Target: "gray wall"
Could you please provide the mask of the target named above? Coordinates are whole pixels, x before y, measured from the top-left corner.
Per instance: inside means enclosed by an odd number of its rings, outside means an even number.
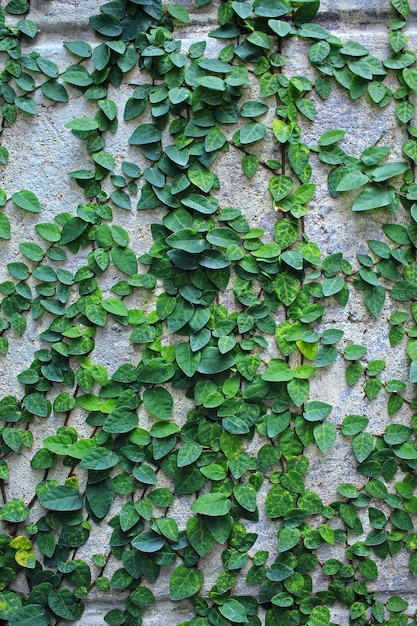
[[[39,98],[39,114],[35,117],[21,116],[16,124],[3,132],[3,140],[10,153],[10,164],[0,172],[1,184],[9,196],[16,190],[31,189],[36,193],[43,207],[42,220],[47,221],[60,211],[73,211],[83,200],[82,190],[66,177],[66,172],[88,165],[83,145],[63,126],[70,120],[88,113],[89,104],[72,87],[69,105],[50,104]],[[378,239],[386,216],[378,213],[352,214],[350,194],[334,200],[327,190],[325,169],[316,164],[313,182],[318,184],[317,192],[305,221],[305,232],[326,254],[342,250],[354,264],[356,252],[367,252],[364,242],[371,238]],[[307,143],[314,143],[323,132],[331,128],[346,128],[345,149],[358,156],[364,148],[375,143],[394,146],[399,157],[403,139],[396,123],[392,104],[377,113],[362,99],[353,103],[336,86],[327,102],[317,101],[318,113],[316,124],[305,123],[304,131]],[[32,0],[30,18],[37,22],[41,31],[33,45],[45,56],[52,59],[63,69],[73,60],[62,46],[63,39],[96,41],[87,21],[88,16],[99,11],[100,0]],[[345,331],[344,341],[368,345],[368,359],[385,358],[387,378],[402,378],[406,370],[404,353],[389,349],[388,325],[383,322],[393,308],[389,300],[378,321],[368,315],[359,293],[353,291],[346,309],[327,306],[322,328],[337,326]],[[386,55],[389,0],[323,0],[318,22],[343,40],[354,39],[362,42],[378,56]],[[233,148],[217,160],[221,187],[216,193],[222,206],[234,205],[241,208],[250,223],[271,233],[276,218],[262,170],[249,181],[241,171],[238,157]],[[363,386],[346,387],[343,363],[339,361],[314,378],[310,400],[319,399],[334,404],[331,419],[338,425],[347,413],[367,414],[370,419],[369,432],[381,433],[387,421],[384,399],[374,401],[371,407],[364,401]],[[349,481],[361,488],[365,480],[355,472],[350,444],[340,439],[326,457],[311,449],[307,483],[319,491],[327,504],[335,499],[335,487],[340,482]],[[53,416],[47,421],[39,420],[32,429],[35,437],[33,447],[11,461],[12,474],[6,488],[8,498],[19,497],[29,502],[39,479],[30,469],[29,461],[45,436],[55,433],[61,419]],[[22,338],[10,335],[11,348],[0,364],[0,393],[20,396],[23,392],[15,377],[31,361],[33,351],[40,346],[37,323],[31,323]],[[120,363],[137,358],[122,327],[114,324],[99,335],[93,358],[113,372]],[[380,578],[374,586],[382,599],[399,592],[416,607],[415,583],[407,571],[407,563],[397,559],[392,564],[389,558],[380,568]],[[5,264],[17,256],[19,240],[37,240],[33,228],[39,217],[17,212],[8,206],[7,211],[12,223],[12,239],[0,245],[0,281],[8,278]],[[162,577],[154,586],[158,604],[145,613],[144,624],[178,624],[192,616],[187,602],[173,604],[168,599],[167,578]],[[130,233],[132,246],[139,255],[151,245],[149,222],[161,219],[164,210],[159,209],[150,217],[147,212],[117,212],[117,219]],[[106,611],[122,604],[120,593],[97,597],[93,591],[87,601],[84,616],[78,621],[81,626],[101,625]],[[213,25],[214,9],[209,5],[198,12],[189,1],[182,0],[191,9],[192,25],[182,29],[185,50],[192,41],[204,39]],[[78,556],[89,561],[94,552],[105,552],[110,530],[104,522],[93,528],[89,542],[78,550]],[[126,145],[132,126],[121,123],[117,136],[108,138],[108,150],[120,161],[127,156],[132,160],[138,156]],[[294,48],[282,50],[289,59],[284,72],[291,74],[311,74],[304,47],[291,44]],[[260,535],[256,547],[275,545],[276,525],[260,515],[262,520],[252,528]],[[136,69],[129,76],[129,83],[108,94],[118,105],[120,115],[133,85],[141,81],[140,71]],[[220,550],[203,560],[206,571],[206,590],[214,583],[220,562]],[[184,498],[175,507],[174,513],[180,525],[185,523],[191,500]],[[90,435],[81,415],[74,412],[71,418],[80,435]],[[179,396],[176,402],[176,414],[181,417],[191,406],[191,402]],[[417,43],[416,18],[410,20],[409,33],[412,42]],[[395,421],[410,422],[411,411],[405,407]],[[261,149],[268,157],[276,146],[266,143]],[[347,624],[347,616],[335,609],[335,619]],[[208,39],[208,54],[216,52],[217,42]],[[119,564],[111,560],[105,574],[109,575]],[[120,502],[116,499],[112,512],[117,512]],[[392,221],[401,220],[401,215],[392,215]],[[242,582],[237,591],[245,590]],[[40,511],[33,510],[34,519]],[[146,302],[136,304],[143,308]]]

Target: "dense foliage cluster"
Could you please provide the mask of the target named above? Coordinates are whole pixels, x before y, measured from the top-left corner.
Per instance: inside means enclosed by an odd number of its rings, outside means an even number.
[[[162,0],[111,0],[90,18],[91,41],[63,41],[73,63],[64,69],[33,50],[38,30],[26,0],[10,0],[0,12],[0,130],[7,129],[22,116],[37,115],[37,102],[65,103],[82,93],[90,113],[68,121],[65,128],[84,144],[90,167],[68,172],[85,195],[85,202],[42,222],[42,204],[32,189],[0,191],[0,245],[21,234],[11,228],[11,212],[39,213],[31,240],[19,242],[19,256],[7,263],[8,279],[1,283],[0,352],[6,354],[31,323],[37,325],[41,347],[18,376],[22,394],[0,399],[0,475],[4,529],[0,537],[0,621],[15,626],[39,626],[80,619],[89,592],[111,593],[116,606],[104,616],[105,624],[140,625],[156,601],[152,589],[159,576],[167,576],[171,601],[189,600],[189,626],[244,624],[274,626],[330,626],[334,607],[345,607],[347,624],[416,625],[407,600],[396,594],[382,601],[374,590],[385,559],[405,554],[411,576],[417,574],[416,415],[407,426],[399,411],[417,409],[413,388],[417,380],[417,183],[417,127],[412,126],[417,88],[417,58],[404,31],[410,12],[408,0],[392,0],[387,57],[380,59],[358,41],[342,41],[315,22],[320,0],[229,0],[211,5],[210,0],[196,0],[196,5],[217,14],[218,24],[208,35],[217,41],[218,56],[206,54],[206,41],[193,42],[186,51],[174,31],[191,23],[183,4],[162,5]],[[333,198],[353,191],[353,212],[384,209],[388,221],[353,265],[338,251],[325,256],[304,231],[303,219],[316,191],[313,167],[328,167],[328,190]],[[343,149],[344,129],[327,130],[313,146],[303,138],[303,127],[311,125],[333,89],[343,89],[348,98],[371,101],[374,112],[390,106],[407,137],[401,161],[391,160],[391,146],[370,146],[357,156]],[[410,365],[401,380],[384,376],[385,360],[367,360],[367,347],[354,343],[339,329],[320,325],[328,304],[345,306],[353,289],[360,291],[371,316],[379,317],[390,294],[389,343],[406,349]],[[337,361],[345,362],[347,386],[361,382],[368,401],[385,393],[389,425],[378,434],[370,433],[368,416],[347,413],[340,425],[328,418],[333,408],[327,401],[309,400],[310,379]],[[215,193],[223,185],[217,163],[229,149],[239,154],[244,175],[250,180],[260,168],[266,176],[265,204],[270,212],[271,233],[251,225],[243,207],[222,207]],[[312,443],[316,454],[325,455],[340,437],[351,444],[362,486],[340,483],[330,506],[304,484],[310,461],[305,451]],[[128,333],[138,358],[109,371],[94,358],[96,334],[114,323]],[[7,497],[10,461],[36,444],[30,463],[39,480],[32,502]],[[127,211],[161,209],[164,217],[149,226],[153,242],[146,254],[139,254],[122,223]],[[108,551],[83,560],[76,554],[96,524],[112,527]],[[294,39],[304,46],[314,78],[286,73],[285,48]],[[130,129],[128,142],[139,158],[119,161],[105,143],[123,125]],[[53,415],[62,421],[55,434],[35,443],[31,427]],[[141,79],[122,106],[109,97],[139,67]],[[276,543],[265,550],[253,529],[265,516],[275,529]],[[217,579],[207,590],[202,558],[221,552]],[[171,510],[184,496],[192,501],[186,525],[180,524]],[[70,422],[73,410],[83,414],[88,437],[80,436]],[[174,403],[182,395],[193,408],[184,417],[177,414]],[[274,146],[270,160],[258,157],[263,140]],[[146,311],[131,305],[143,293],[152,304]],[[0,147],[2,168],[9,162],[7,144]],[[120,278],[108,289],[104,279],[115,271]],[[61,483],[51,477],[53,467],[68,478]],[[116,515],[111,507],[116,497],[124,501]],[[401,211],[401,224],[389,216]]]

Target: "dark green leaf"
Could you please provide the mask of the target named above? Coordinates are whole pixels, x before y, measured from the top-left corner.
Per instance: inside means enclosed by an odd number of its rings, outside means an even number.
[[[176,601],[190,597],[196,594],[200,589],[204,581],[204,577],[202,572],[195,568],[190,568],[180,564],[173,572],[170,579],[170,596],[171,600]]]

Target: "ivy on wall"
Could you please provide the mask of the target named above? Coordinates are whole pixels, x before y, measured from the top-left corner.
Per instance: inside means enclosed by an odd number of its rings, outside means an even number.
[[[381,60],[358,41],[341,41],[315,22],[320,0],[272,0],[195,2],[217,14],[218,24],[209,34],[218,41],[218,56],[205,56],[206,41],[195,42],[185,51],[174,31],[191,23],[189,13],[180,3],[163,7],[160,0],[113,0],[88,19],[100,43],[62,42],[73,61],[64,71],[37,52],[25,53],[26,45],[36,43],[37,25],[30,19],[30,2],[11,0],[0,12],[0,96],[2,129],[37,111],[36,99],[66,104],[74,93],[83,95],[93,113],[68,120],[66,127],[85,147],[89,166],[68,173],[83,191],[86,202],[43,222],[41,204],[33,190],[0,191],[0,245],[20,235],[9,226],[8,210],[40,214],[31,239],[19,243],[19,256],[7,264],[9,279],[1,283],[0,350],[5,355],[32,318],[43,344],[18,376],[22,394],[0,399],[0,473],[4,530],[0,538],[0,620],[13,626],[47,625],[80,620],[89,592],[125,592],[103,619],[108,625],[139,625],[154,609],[153,583],[168,572],[170,599],[189,600],[191,626],[246,624],[326,626],[332,624],[332,607],[345,607],[351,625],[380,624],[394,626],[417,624],[406,599],[396,594],[383,601],[373,589],[386,558],[405,554],[411,576],[417,574],[416,417],[407,425],[394,421],[404,405],[415,411],[414,385],[417,381],[417,214],[415,96],[417,89],[416,57],[403,30],[411,11],[407,0],[392,0],[388,56]],[[318,162],[328,166],[328,190],[334,198],[353,191],[352,211],[386,210],[387,221],[378,237],[366,242],[370,253],[358,253],[355,267],[338,251],[325,256],[304,231],[303,219],[316,190],[313,169]],[[344,129],[327,130],[313,146],[303,140],[303,128],[317,119],[316,102],[340,87],[350,99],[371,101],[374,113],[390,105],[407,136],[401,161],[392,160],[389,146],[370,146],[357,156],[343,150]],[[386,377],[384,359],[367,360],[367,346],[352,343],[340,329],[319,327],[328,305],[346,306],[351,290],[360,290],[369,313],[379,319],[388,293],[394,307],[389,319],[389,343],[406,349],[410,365],[401,380]],[[371,433],[366,415],[347,414],[339,426],[328,419],[333,407],[326,401],[309,400],[310,381],[320,369],[344,360],[347,385],[362,382],[369,401],[385,393],[389,424],[382,433]],[[221,207],[215,191],[223,184],[215,164],[232,146],[241,156],[241,167],[248,180],[261,168],[267,181],[272,234],[249,224],[243,207]],[[324,456],[340,437],[351,444],[363,486],[341,483],[330,506],[304,484],[309,462],[305,449],[312,443]],[[63,424],[31,456],[31,469],[40,478],[31,502],[6,496],[10,461],[34,443],[31,427],[54,414]],[[125,362],[111,372],[94,360],[95,332],[115,323],[124,328],[137,352],[137,364]],[[126,211],[148,211],[164,207],[164,217],[150,225],[153,244],[140,256],[122,223]],[[286,74],[285,43],[294,39],[303,43],[316,78]],[[83,561],[76,555],[98,523],[112,528],[108,551]],[[137,161],[115,159],[105,142],[122,124],[132,128],[127,143],[138,153]],[[122,110],[109,96],[137,66],[144,81],[132,90]],[[276,529],[276,542],[269,550],[257,548],[256,524],[264,515]],[[203,560],[220,546],[221,562],[215,584],[205,593]],[[185,527],[169,511],[184,496],[193,499]],[[92,435],[81,438],[70,422],[72,411],[81,411]],[[173,398],[184,395],[193,406],[182,422],[176,417]],[[147,293],[153,310],[133,309],[130,296]],[[261,160],[259,147],[273,136],[275,158]],[[107,292],[103,280],[116,269],[120,279]],[[234,293],[233,310],[220,303],[223,292]],[[0,147],[0,163],[6,168],[10,155],[6,145]],[[153,420],[150,429],[140,426],[140,410]],[[116,496],[124,501],[116,515],[109,515]],[[49,472],[57,468],[67,479],[60,483]],[[389,221],[394,211],[401,211],[402,225]],[[44,513],[36,520],[32,513],[41,507]],[[109,573],[109,560],[119,564]],[[272,345],[278,356],[268,358]]]

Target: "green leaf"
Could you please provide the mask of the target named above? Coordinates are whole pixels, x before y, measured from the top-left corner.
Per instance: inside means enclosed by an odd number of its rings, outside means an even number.
[[[396,102],[396,115],[399,120],[404,124],[406,124],[414,118],[416,112],[415,105],[407,100],[403,101]]]
[[[4,165],[8,163],[9,159],[9,154],[8,149],[4,146],[0,146],[0,164],[2,164]]]
[[[114,101],[108,99],[98,100],[98,105],[101,110],[110,121],[115,119],[117,116],[117,107]]]
[[[186,376],[191,377],[194,375],[197,370],[201,357],[201,352],[193,352],[191,348],[189,343],[184,343],[177,344],[175,351],[175,357],[177,362],[179,366]]]
[[[41,393],[35,392],[24,397],[23,403],[24,407],[32,414],[40,417],[45,418],[49,416],[52,407],[50,401],[45,398]]]
[[[17,108],[28,114],[33,115],[37,115],[37,107],[36,103],[32,98],[25,96],[19,96],[15,98],[14,102]]]
[[[288,156],[291,166],[295,173],[301,177],[308,166],[310,151],[306,144],[299,142],[294,143],[290,144],[288,151]],[[307,189],[311,190],[315,189],[312,187],[307,187]],[[296,195],[297,189],[294,193],[295,197],[298,199]],[[303,200],[299,200],[300,203]]]
[[[364,346],[357,344],[349,344],[344,350],[343,356],[347,360],[358,360],[366,354],[367,350],[366,346]]]
[[[188,178],[193,184],[207,194],[211,190],[215,182],[215,177],[213,173],[210,169],[194,164],[189,168],[188,173]]]
[[[51,590],[48,594],[48,604],[54,613],[63,619],[72,620],[76,619],[75,608],[76,606],[75,601],[75,597],[68,589],[64,589],[60,591],[56,590]]]
[[[274,282],[274,291],[279,300],[285,305],[288,306],[293,303],[299,292],[299,281],[294,277],[289,274],[281,272],[276,278]]]
[[[138,414],[126,407],[120,406],[111,412],[105,420],[103,426],[103,431],[111,433],[124,433],[132,431],[137,426],[138,420]]]
[[[350,435],[355,435],[362,431],[366,427],[370,420],[364,416],[352,414],[345,417],[342,423],[342,429],[341,427],[342,434],[349,436]]]
[[[138,262],[135,253],[130,248],[124,247],[116,247],[116,246],[112,248],[111,254],[112,260],[116,267],[122,272],[130,276],[132,276],[138,272]]]
[[[168,13],[173,17],[182,23],[186,24],[190,24],[190,17],[186,8],[182,5],[176,3],[168,6]]]
[[[395,613],[399,613],[404,611],[407,610],[408,606],[409,606],[408,602],[399,596],[392,596],[388,601],[386,605],[386,608],[391,612]]]
[[[247,612],[244,605],[234,598],[228,598],[226,602],[219,607],[219,610],[222,615],[233,623],[248,623],[249,621],[247,616]]]
[[[240,138],[240,142],[244,145],[250,144],[263,139],[266,133],[267,129],[266,125],[261,123],[255,122],[249,122],[240,129],[240,133],[239,138]]]
[[[408,67],[403,69],[402,74],[404,80],[407,85],[412,91],[417,92],[417,69]]]
[[[187,101],[190,97],[190,92],[188,89],[175,87],[175,88],[169,90],[168,95],[170,102],[175,105],[180,104]],[[173,146],[166,146],[171,149],[166,151],[166,152],[170,158],[176,162],[178,162],[172,158],[174,155],[178,158],[179,156],[182,163],[177,163],[184,165],[188,162],[188,155],[185,163],[182,156],[181,158],[181,152],[176,153]],[[187,154],[187,152],[184,153]]]
[[[102,300],[101,305],[103,309],[112,314],[118,316],[128,316],[128,310],[125,304],[119,299],[114,297],[110,297]]]
[[[165,539],[159,535],[152,531],[144,531],[136,536],[131,542],[132,546],[141,552],[146,553],[151,553],[156,552],[162,548],[165,544]]]
[[[91,44],[81,41],[67,41],[63,43],[64,47],[68,50],[73,54],[82,58],[89,58],[92,53]]]
[[[241,237],[237,233],[231,229],[226,227],[212,228],[207,235],[207,241],[213,245],[223,248],[227,248],[234,244],[240,246],[242,243]]]
[[[220,149],[226,142],[226,137],[223,133],[218,126],[214,126],[205,137],[204,145],[206,152],[213,152]]]
[[[319,63],[323,61],[329,54],[331,49],[329,43],[326,41],[317,41],[309,46],[308,53],[309,58],[312,63]]]
[[[165,389],[161,387],[153,387],[145,390],[143,394],[143,401],[145,406],[150,413],[159,419],[164,420],[168,420],[172,418],[173,399],[170,393]]]
[[[7,590],[0,593],[0,618],[3,620],[8,620],[13,618],[19,611],[22,607],[22,602],[20,596],[14,592]]]
[[[18,207],[30,212],[36,213],[41,212],[41,206],[39,200],[33,192],[27,190],[23,190],[12,195],[12,200]]]
[[[223,481],[226,477],[226,473],[222,466],[216,464],[212,464],[208,466],[205,466],[200,470],[203,476],[213,481]],[[227,419],[232,419],[230,418],[224,418]]]
[[[33,21],[26,19],[22,19],[17,22],[17,27],[20,31],[26,35],[31,38],[35,37],[38,31],[37,26]],[[26,1],[25,4],[27,4]]]
[[[314,438],[320,450],[324,453],[328,452],[333,446],[336,440],[337,436],[337,430],[334,424],[326,422],[326,423],[315,425],[313,432]]]
[[[317,111],[314,102],[306,98],[300,98],[295,101],[296,106],[299,111],[309,120],[314,121],[317,115]]]
[[[138,380],[142,382],[158,384],[166,382],[175,374],[175,366],[171,363],[167,363],[163,358],[154,358],[145,365],[141,364],[139,365],[137,373]]]
[[[393,299],[401,301],[406,301],[415,298],[417,294],[416,284],[412,283],[408,281],[398,281],[393,288],[391,294]]]
[[[217,91],[221,92],[225,91],[226,87],[224,80],[218,77],[214,76],[207,75],[197,78],[196,81],[197,85],[199,85],[209,90]]]
[[[407,0],[391,0],[391,2],[392,6],[396,9],[405,20],[407,20],[410,14],[410,8],[409,1]]]
[[[81,467],[91,470],[96,470],[100,471],[109,469],[115,466],[118,462],[118,457],[116,453],[111,451],[103,447],[99,446],[94,448],[85,454],[82,459],[81,463]]]
[[[299,407],[303,405],[307,398],[309,393],[310,388],[309,381],[295,378],[288,382],[287,387],[288,394],[295,406]]]
[[[361,172],[354,171],[352,172],[348,172],[344,175],[342,177],[340,181],[337,185],[336,190],[340,192],[353,190],[364,185],[369,181],[369,177]]]
[[[4,213],[0,213],[0,239],[10,239],[10,224],[9,219]]]
[[[98,519],[103,519],[107,514],[113,501],[115,492],[111,478],[106,478],[106,479],[94,484],[88,484],[86,488],[86,499],[89,508]]]
[[[290,381],[295,377],[295,372],[291,369],[287,363],[281,360],[275,359],[271,359],[266,370],[262,375],[262,379],[271,382],[279,382]]]
[[[372,451],[374,446],[374,442],[373,437],[370,433],[358,433],[354,438],[352,442],[353,451],[358,462],[361,463],[369,456]]]
[[[177,331],[184,327],[191,319],[194,313],[194,306],[183,298],[181,297],[177,299],[174,310],[167,318],[167,323],[168,331],[172,333]]]
[[[202,557],[206,555],[211,549],[214,543],[214,539],[211,533],[207,527],[203,518],[198,516],[194,516],[189,518],[186,525],[186,532],[188,540],[195,551]]]
[[[35,229],[40,236],[47,241],[52,243],[60,241],[61,236],[61,232],[59,228],[56,224],[48,223],[39,223],[35,225]]]
[[[315,88],[319,96],[324,100],[326,100],[329,96],[331,92],[332,85],[330,81],[325,77],[319,75],[316,79],[315,84]]]
[[[171,600],[176,601],[190,597],[196,594],[202,586],[204,581],[204,576],[202,572],[195,568],[190,568],[184,565],[179,565],[171,574],[169,586],[170,586],[170,596]]]
[[[83,498],[75,487],[46,484],[39,494],[38,493],[40,502],[44,507],[52,511],[75,511],[81,509],[83,504]]]
[[[273,132],[275,137],[280,143],[285,144],[289,139],[291,135],[292,131],[292,127],[288,124],[286,124],[283,120],[279,119],[274,119],[273,124]]]
[[[184,467],[193,463],[199,458],[204,448],[198,443],[194,441],[189,441],[182,444],[178,451],[177,462],[177,467]]]
[[[316,185],[308,183],[309,184],[304,184],[298,187],[294,192],[294,197],[297,202],[304,204],[310,201],[314,195],[316,189]]]
[[[240,113],[242,117],[249,117],[251,118],[260,116],[267,112],[269,108],[266,104],[259,101],[248,101],[243,104],[241,108]]]
[[[9,623],[10,626],[48,626],[50,623],[50,615],[46,611],[44,607],[38,604],[28,604],[20,609],[12,618]]]
[[[315,606],[312,610],[308,619],[307,624],[309,626],[330,626],[330,613],[329,609],[325,606]]]
[[[225,371],[234,365],[235,361],[234,355],[230,353],[224,354],[221,353],[217,347],[204,347],[201,352],[201,358],[197,367],[197,371],[204,374],[209,374],[209,375]]]
[[[247,37],[247,39],[251,44],[264,49],[270,49],[272,44],[270,37],[265,33],[261,31],[257,31],[255,30],[250,33]]]
[[[386,293],[384,287],[377,285],[379,286],[366,287],[364,291],[364,301],[367,307],[372,314],[376,317],[380,314],[384,306],[386,298]]]
[[[257,509],[256,495],[256,491],[252,484],[248,483],[244,484],[243,483],[235,486],[233,490],[233,494],[239,504],[243,509],[253,512]]]
[[[400,162],[394,162],[385,164],[377,167],[373,169],[370,173],[374,181],[378,182],[382,182],[391,178],[399,175],[403,173],[408,169],[409,165],[407,162],[402,161]]]
[[[107,37],[118,37],[122,32],[122,27],[119,19],[115,15],[103,13],[89,17],[89,21],[92,27],[100,34]]]
[[[140,586],[135,588],[130,595],[129,598],[133,603],[135,605],[141,607],[145,606],[149,606],[156,603],[154,595],[151,590],[144,586]]]
[[[346,132],[345,130],[340,130],[332,129],[322,134],[319,140],[318,145],[322,147],[328,146],[338,142],[345,136]]]
[[[385,442],[391,445],[396,445],[404,443],[408,439],[412,433],[410,428],[404,425],[398,424],[391,424],[386,427],[383,435]]]
[[[368,84],[368,92],[370,97],[376,104],[383,103],[387,93],[387,88],[381,82],[375,82]]]
[[[378,187],[371,185],[368,188],[361,192],[352,205],[352,210],[357,212],[370,210],[387,206],[391,204],[395,197],[393,191],[384,189],[383,187]]]
[[[49,80],[41,85],[41,90],[43,95],[53,101],[58,102],[68,102],[69,97],[67,92],[64,86],[55,80]]]
[[[197,194],[191,194],[185,198],[181,200],[182,204],[199,212],[205,214],[211,214],[215,212],[218,207],[218,202],[215,198],[211,197],[207,197]]]
[[[168,236],[166,240],[167,244],[173,248],[176,249],[182,250],[191,254],[198,254],[204,251],[207,247],[207,245],[200,233],[192,229],[186,228],[177,231]]]
[[[253,9],[255,14],[261,17],[265,17],[272,18],[280,17],[287,14],[291,9],[289,3],[285,0],[255,0]]]
[[[124,175],[134,179],[139,178],[141,171],[138,165],[134,163],[126,161],[123,161],[121,166]]]
[[[285,552],[292,549],[299,542],[300,538],[300,532],[298,528],[282,527],[278,533],[278,550],[280,553]]]
[[[3,505],[0,510],[0,515],[1,519],[14,523],[19,523],[25,521],[29,517],[30,511],[24,501],[20,499],[12,499]]]
[[[93,80],[88,72],[84,67],[80,66],[71,66],[60,76],[63,81],[78,87],[85,87],[91,85],[93,82]]]
[[[287,176],[280,175],[282,176],[276,176],[271,179],[269,183],[269,189],[271,193],[276,204],[277,204],[283,199],[288,196],[292,189],[293,185],[292,179]]]
[[[272,488],[267,495],[265,504],[267,517],[271,519],[282,517],[291,509],[294,507],[298,497],[296,493],[291,492],[283,487],[282,485],[276,484]]]
[[[328,297],[338,293],[342,290],[345,284],[343,277],[339,276],[334,276],[336,277],[328,278],[324,279],[322,286],[323,296]]]
[[[209,493],[201,496],[195,500],[191,507],[191,510],[196,513],[209,516],[222,516],[227,514],[230,510],[231,506],[231,502],[223,493]]]
[[[304,419],[310,422],[320,421],[330,413],[333,407],[329,404],[319,401],[313,401],[308,403],[304,406],[304,410],[303,415]]]
[[[346,381],[349,386],[353,386],[357,382],[359,381],[362,375],[363,371],[361,364],[357,362],[352,362],[354,363],[350,363],[346,369]]]
[[[129,138],[128,143],[130,145],[136,145],[140,146],[160,142],[162,135],[160,129],[158,129],[156,125],[152,124],[142,124],[138,126]]]
[[[115,161],[113,156],[108,152],[104,150],[94,153],[93,158],[94,162],[104,169],[112,172],[115,166]]]
[[[259,164],[259,158],[255,155],[245,155],[242,160],[242,169],[245,175],[250,178],[255,174],[258,168]]]
[[[153,485],[157,484],[157,477],[154,470],[150,466],[145,464],[141,464],[140,466],[135,467],[133,471],[133,475],[136,479],[142,483],[149,485]]]

